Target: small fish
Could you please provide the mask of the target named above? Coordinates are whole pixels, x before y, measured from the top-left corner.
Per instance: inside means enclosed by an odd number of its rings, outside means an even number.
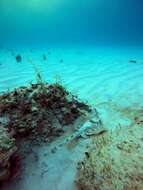
[[[46,61],[47,59],[46,55],[44,53],[43,55],[43,60]]]
[[[133,63],[137,63],[137,61],[135,60],[131,60],[128,62]]]
[[[15,56],[16,62],[21,62],[22,60],[22,56],[19,54]]]
[[[61,60],[58,62],[63,63],[63,59],[59,59]]]

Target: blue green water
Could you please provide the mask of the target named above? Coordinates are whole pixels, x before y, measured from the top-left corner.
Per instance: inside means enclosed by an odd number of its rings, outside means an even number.
[[[101,45],[103,44],[108,46],[119,45],[142,45],[143,41],[143,4],[142,0],[95,0],[74,0],[70,1],[66,0],[30,0],[32,1],[24,0],[0,0],[0,40],[1,44],[23,45],[25,44],[28,45],[34,44],[39,45],[50,45],[57,44],[61,46],[65,44],[84,44]]]
[[[33,69],[32,62],[41,71],[43,78],[48,82],[55,82],[56,77],[60,78],[63,85],[71,92],[97,109],[104,125],[109,129],[113,129],[120,125],[124,127],[127,127],[134,122],[131,117],[127,114],[130,110],[143,108],[143,37],[143,0],[44,0],[0,0],[0,93],[21,86],[26,85],[35,80],[35,73]],[[4,190],[77,190],[75,186],[76,174],[76,164],[83,153],[84,144],[80,144],[71,152],[65,147],[55,155],[48,155],[45,158],[43,154],[50,150],[50,146],[54,146],[60,140],[54,141],[49,145],[45,145],[34,150],[37,154],[39,158],[38,164],[33,161],[32,154],[26,155],[23,161],[23,167],[20,177],[9,184]],[[17,63],[15,57],[17,54],[22,56],[22,61]],[[48,171],[41,179],[41,174],[44,170]],[[46,57],[46,60],[43,59],[43,53]]]

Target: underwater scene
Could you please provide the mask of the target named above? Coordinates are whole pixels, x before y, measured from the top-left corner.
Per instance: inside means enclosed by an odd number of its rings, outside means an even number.
[[[143,190],[143,0],[138,0],[25,0],[0,0],[0,190]]]

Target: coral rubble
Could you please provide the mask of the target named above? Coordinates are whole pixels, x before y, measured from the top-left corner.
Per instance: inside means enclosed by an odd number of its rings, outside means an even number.
[[[90,112],[90,107],[84,103],[80,102],[77,98],[67,91],[64,87],[59,84],[46,84],[42,83],[40,76],[38,76],[38,83],[29,85],[28,87],[21,87],[16,89],[11,92],[5,93],[0,96],[0,181],[2,181],[8,177],[10,172],[11,164],[11,158],[17,150],[16,143],[19,136],[25,138],[28,136],[36,140],[41,137],[40,141],[47,141],[52,137],[61,135],[64,131],[64,125],[68,125],[73,123],[77,118],[86,112]]]
[[[0,181],[4,180],[8,178],[10,174],[9,171],[10,173],[10,160],[12,156],[16,153],[17,149],[15,145],[15,139],[12,137],[11,136],[8,132],[6,128],[4,128],[1,124],[0,127]]]

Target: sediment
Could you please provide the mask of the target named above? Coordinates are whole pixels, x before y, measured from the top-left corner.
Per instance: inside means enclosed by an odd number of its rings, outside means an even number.
[[[77,184],[78,190],[116,190],[143,190],[143,161],[142,163],[143,155],[143,142],[142,144],[143,139],[142,134],[143,136],[143,127],[142,123],[135,123],[135,125],[130,128],[122,128],[118,129],[114,132],[102,134],[101,136],[97,136],[93,138],[93,143],[90,147],[88,151],[86,152],[84,160],[78,164],[78,169]]]

